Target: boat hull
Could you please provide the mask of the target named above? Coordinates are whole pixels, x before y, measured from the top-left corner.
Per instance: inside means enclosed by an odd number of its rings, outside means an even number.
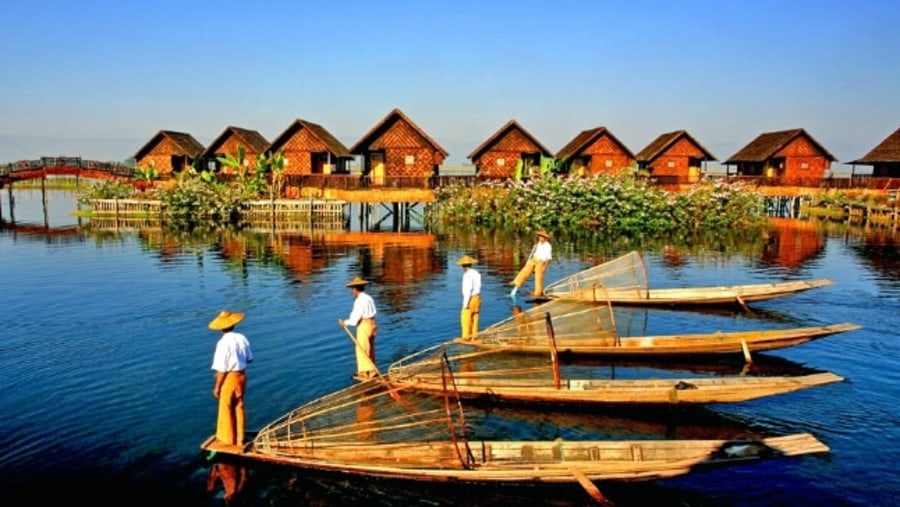
[[[464,373],[457,373],[454,378],[453,392],[462,399],[485,399],[526,403],[587,405],[592,404],[701,404],[741,402],[787,393],[845,380],[840,376],[826,372],[800,376],[663,379],[607,380],[598,379],[584,380],[561,379],[558,389],[552,379],[467,378]],[[446,388],[439,375],[418,375],[402,380],[391,379],[396,387],[439,395],[445,394]]]
[[[742,306],[747,303],[769,300],[788,296],[809,290],[830,285],[832,281],[827,278],[814,280],[729,286],[659,289],[603,288],[585,287],[568,291],[548,291],[546,295],[551,299],[574,300],[588,302],[609,302],[615,305],[648,306],[703,306],[726,305]]]
[[[246,459],[305,469],[374,477],[432,482],[513,483],[577,483],[582,476],[594,481],[641,481],[674,477],[687,474],[702,468],[722,467],[770,458],[828,452],[829,448],[808,433],[745,441],[715,440],[551,441],[477,441],[464,450],[461,443],[441,442],[419,442],[395,444],[317,445],[307,447],[298,441],[264,451],[254,442],[243,447],[218,445],[211,436],[201,445],[201,449]]]
[[[580,336],[569,335],[557,338],[556,347],[559,354],[598,356],[632,357],[636,356],[653,357],[700,355],[737,354],[775,350],[799,345],[839,333],[859,329],[858,324],[842,323],[832,325],[770,330],[760,330],[698,334],[669,335],[634,337],[618,337],[603,333],[586,333]],[[512,352],[549,354],[549,347],[547,339],[520,337],[486,340],[476,337],[466,339],[458,339],[457,342],[485,349],[500,349]]]

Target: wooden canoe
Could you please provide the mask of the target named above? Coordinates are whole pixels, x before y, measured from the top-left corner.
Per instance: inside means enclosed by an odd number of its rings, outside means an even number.
[[[559,299],[589,302],[607,302],[616,305],[659,306],[695,306],[732,305],[746,307],[747,303],[774,299],[833,284],[828,278],[726,286],[707,286],[672,288],[655,288],[650,286],[642,256],[634,251],[617,258],[581,271],[549,284],[544,290],[544,297],[551,299]]]
[[[768,351],[795,346],[835,334],[858,329],[858,325],[850,323],[783,329],[775,329],[671,335],[621,337],[600,331],[590,331],[580,334],[570,333],[556,336],[556,347],[560,354],[603,356],[671,356],[694,355],[737,354],[748,352]],[[550,346],[546,333],[533,333],[529,335],[507,335],[497,336],[487,333],[456,341],[481,348],[506,350],[513,352],[549,354]]]
[[[568,441],[560,439],[547,441],[502,441],[381,443],[377,442],[334,443],[306,442],[299,433],[293,440],[270,442],[255,440],[243,447],[220,445],[211,436],[201,445],[201,449],[246,459],[313,470],[417,481],[457,481],[471,483],[582,483],[579,477],[594,481],[630,481],[653,480],[681,476],[701,469],[722,467],[766,459],[829,452],[828,447],[807,432],[792,435],[751,440],[670,440]]]
[[[538,355],[510,354],[503,350],[477,350],[455,342],[447,342],[411,354],[393,363],[387,371],[388,381],[397,389],[465,399],[481,399],[504,402],[583,405],[600,404],[616,405],[663,404],[699,404],[741,402],[768,396],[777,395],[844,380],[840,376],[827,372],[810,372],[800,375],[749,376],[745,375],[675,377],[668,372],[662,372],[654,378],[599,378],[604,370],[571,362],[561,362],[551,354],[547,358]]]
[[[570,299],[588,302],[607,301],[615,305],[654,306],[684,306],[729,305],[742,306],[747,303],[762,301],[787,296],[811,289],[824,287],[834,283],[829,279],[820,279],[789,281],[769,283],[725,286],[670,288],[653,288],[645,290],[630,288],[613,288],[587,287],[565,292],[549,290],[545,292],[549,299]]]
[[[557,388],[553,377],[534,378],[502,377],[502,370],[491,376],[474,376],[465,372],[454,372],[455,392],[460,398],[550,404],[574,404],[578,405],[597,404],[704,404],[742,402],[769,396],[778,395],[844,380],[841,376],[826,372],[801,376],[757,377],[748,376],[650,379],[587,379],[579,380],[562,378]],[[446,387],[439,372],[402,377],[391,376],[391,380],[398,386],[432,394],[443,394]]]

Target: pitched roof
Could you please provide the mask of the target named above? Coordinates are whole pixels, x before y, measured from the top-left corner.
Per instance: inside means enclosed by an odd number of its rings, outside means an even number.
[[[855,164],[869,165],[877,163],[895,163],[900,162],[900,127],[874,148],[861,158],[848,163]]]
[[[233,126],[229,126],[215,139],[209,145],[202,155],[206,157],[214,156],[218,148],[228,139],[229,135],[237,137],[240,144],[244,145],[245,149],[250,149],[257,153],[264,153],[269,143],[258,131],[241,128]]]
[[[605,134],[617,144],[632,158],[634,158],[634,154],[605,127],[601,126],[590,129],[584,130],[577,135],[556,154],[556,159],[566,159],[577,154],[589,146],[597,139]]]
[[[268,146],[266,151],[275,151],[279,148],[292,136],[302,128],[306,129],[323,143],[329,151],[340,157],[352,157],[351,153],[346,146],[321,125],[298,118],[293,122]]]
[[[204,151],[204,147],[194,137],[187,133],[164,130],[160,130],[142,147],[136,152],[133,158],[140,159],[164,138],[170,139],[179,149],[181,153],[193,157],[195,157]]]
[[[479,157],[501,138],[513,130],[517,130],[540,149],[543,155],[548,157],[552,155],[550,151],[532,135],[525,129],[519,125],[515,119],[511,119],[480,145],[471,152],[468,156],[469,159],[473,160]]]
[[[812,143],[831,161],[838,160],[832,155],[819,143],[802,128],[765,133],[761,134],[747,145],[727,160],[724,162],[727,164],[741,162],[763,162],[768,159],[774,157],[776,153],[792,141],[801,136],[805,137]]]
[[[702,151],[704,156],[702,160],[713,161],[717,160],[713,154],[691,136],[684,129],[662,134],[638,153],[635,157],[637,161],[644,162],[650,162],[660,156],[681,139],[685,138]]]
[[[435,149],[439,151],[446,157],[449,155],[446,151],[412,121],[399,109],[395,108],[373,127],[358,141],[349,149],[352,154],[361,154],[364,147],[368,145],[394,122],[402,119],[422,137],[427,142]]]

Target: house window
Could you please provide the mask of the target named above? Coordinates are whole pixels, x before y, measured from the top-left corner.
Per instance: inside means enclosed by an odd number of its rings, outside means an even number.
[[[611,160],[606,160],[604,165],[608,168],[612,167],[613,163]]]
[[[496,165],[501,167],[505,166],[505,158],[498,158],[496,161]]]
[[[808,169],[809,167],[809,166],[808,162],[802,162],[801,165],[801,169]]]
[[[673,161],[668,161],[667,163],[667,167],[670,168],[674,168],[675,166],[675,162]]]
[[[405,157],[405,165],[410,166],[408,165],[413,165],[415,161],[415,157],[412,155],[408,155],[406,156]]]

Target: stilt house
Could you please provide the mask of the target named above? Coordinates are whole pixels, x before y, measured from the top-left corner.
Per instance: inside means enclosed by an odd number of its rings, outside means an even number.
[[[310,175],[349,174],[349,167],[354,157],[346,146],[321,125],[301,119],[295,119],[280,135],[276,137],[268,147],[266,151],[272,153],[283,151],[288,163],[284,170],[285,176],[302,175]]]
[[[181,171],[191,166],[194,162],[204,151],[204,147],[191,135],[186,133],[164,130],[160,130],[142,147],[133,155],[137,167],[147,167],[152,164],[161,176],[167,176]]]
[[[516,120],[511,119],[474,150],[470,153],[468,157],[476,167],[476,175],[480,178],[495,178],[500,179],[528,177],[540,175],[541,159],[552,157],[552,153],[532,135],[518,124]]]
[[[374,186],[425,187],[429,178],[439,175],[439,168],[448,155],[446,151],[403,113],[398,109],[394,109],[364,135],[350,149],[351,154],[362,156],[362,172],[366,182]]]
[[[701,175],[704,162],[717,160],[712,153],[703,146],[684,130],[680,130],[660,135],[636,155],[639,170],[646,171],[651,177],[672,183],[689,183],[696,182]]]
[[[836,158],[802,128],[763,133],[731,157],[725,161],[726,166],[736,165],[736,174],[740,176],[754,176],[772,180],[780,184],[803,186],[818,186],[824,177],[825,172]]]
[[[873,167],[872,177],[877,177],[900,178],[900,128],[899,128],[861,158],[850,162],[851,165],[868,165]]]
[[[556,159],[562,163],[563,172],[576,175],[617,174],[625,168],[632,168],[635,161],[635,155],[605,127],[600,126],[583,131],[576,136],[556,154]]]
[[[212,172],[221,172],[225,174],[231,174],[236,172],[235,168],[222,165],[217,158],[230,154],[237,157],[240,147],[244,148],[245,168],[255,167],[257,155],[265,153],[269,143],[258,131],[241,128],[233,126],[229,126],[215,139],[211,143],[202,154],[204,168]]]

